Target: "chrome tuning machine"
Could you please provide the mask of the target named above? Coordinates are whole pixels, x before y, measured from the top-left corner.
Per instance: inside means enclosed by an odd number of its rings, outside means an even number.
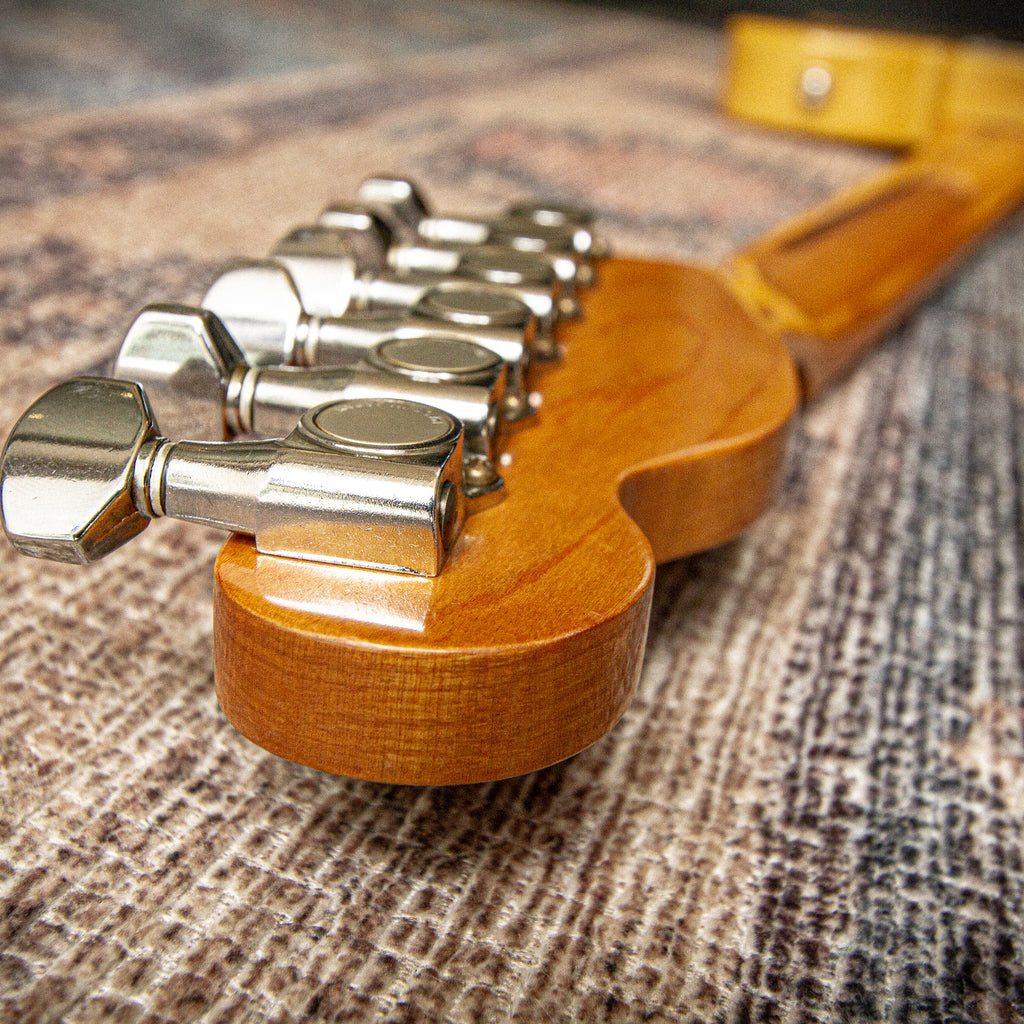
[[[499,292],[472,286],[440,286],[427,292],[406,316],[365,315],[328,317],[307,313],[297,284],[287,267],[274,260],[236,261],[213,283],[202,300],[202,306],[218,315],[250,364],[269,366],[352,366],[363,361],[367,351],[390,339],[450,338],[479,345],[498,355],[507,368],[506,390],[502,408],[503,419],[512,423],[532,414],[525,387],[525,377],[536,335],[536,318],[521,301]],[[344,306],[344,293],[338,304]]]
[[[379,175],[364,179],[357,192],[357,199],[379,213],[403,242],[417,241],[441,247],[493,244],[514,248],[529,253],[562,256],[555,268],[562,280],[570,284],[589,286],[594,282],[594,263],[608,255],[608,245],[593,232],[591,212],[575,205],[540,202],[518,203],[495,217],[469,217],[458,214],[434,214],[418,188],[408,179]]]
[[[344,296],[346,309],[411,309],[433,289],[472,286],[500,291],[525,303],[538,320],[538,354],[545,358],[555,355],[554,336],[558,322],[579,316],[580,306],[576,298],[562,294],[562,284],[549,261],[535,254],[501,246],[484,246],[449,252],[421,247],[395,247],[388,242],[389,234],[380,219],[357,208],[332,207],[332,220],[294,229],[278,243],[270,255],[289,267],[307,312],[323,316],[339,315],[339,296]],[[420,266],[415,266],[419,254],[425,254]]]
[[[506,367],[495,353],[467,340],[423,336],[390,339],[364,351],[362,362],[348,368],[249,367],[243,354],[215,314],[202,309],[177,305],[151,305],[142,310],[130,327],[113,365],[113,376],[141,384],[156,418],[168,437],[195,440],[226,440],[245,433],[277,438],[288,434],[307,409],[331,401],[377,398],[398,399],[436,406],[460,421],[464,426],[463,479],[469,510],[475,512],[501,499],[503,482],[494,465],[494,441],[499,428]]]
[[[463,436],[460,423],[441,409],[399,400],[375,398],[327,403],[306,412],[290,435],[278,441],[231,442],[171,441],[161,436],[143,391],[137,383],[103,378],[76,378],[57,385],[37,400],[18,421],[0,457],[0,514],[12,545],[27,554],[64,561],[93,562],[139,533],[151,519],[164,515],[254,536],[259,552],[304,560],[437,576],[463,524],[465,511],[461,469]]]

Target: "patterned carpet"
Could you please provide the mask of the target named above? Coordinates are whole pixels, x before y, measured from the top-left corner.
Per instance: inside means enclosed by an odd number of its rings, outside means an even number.
[[[632,708],[608,738],[559,766],[501,783],[444,789],[394,788],[325,775],[267,755],[228,726],[214,699],[210,600],[218,534],[164,519],[98,565],[82,569],[24,558],[0,541],[0,1020],[37,1022],[324,1021],[1024,1021],[1024,220],[1018,215],[946,289],[800,420],[777,506],[736,543],[659,569],[644,673]],[[91,3],[4,6],[0,23],[0,368],[0,435],[35,396],[64,375],[103,368],[143,302],[197,299],[226,257],[258,253],[372,172],[394,168],[420,180],[441,208],[489,209],[511,196],[541,193],[591,204],[618,251],[717,262],[741,243],[885,163],[884,155],[732,125],[715,110],[723,43],[716,31],[648,15],[550,3],[203,3]]]

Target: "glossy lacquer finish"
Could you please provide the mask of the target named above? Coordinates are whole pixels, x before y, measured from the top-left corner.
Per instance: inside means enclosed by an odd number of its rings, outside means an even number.
[[[785,348],[747,316],[714,271],[614,259],[601,267],[601,285],[585,295],[586,319],[564,329],[564,362],[539,370],[530,382],[543,399],[537,418],[501,441],[507,496],[503,503],[469,518],[442,573],[435,579],[404,578],[395,574],[306,564],[258,553],[244,537],[231,538],[218,558],[215,609],[217,693],[228,718],[244,734],[271,751],[318,769],[375,780],[424,784],[480,781],[519,774],[565,758],[597,740],[619,719],[635,690],[642,660],[655,563],[716,545],[738,534],[769,504],[783,452],[786,427],[799,402],[795,370]]]

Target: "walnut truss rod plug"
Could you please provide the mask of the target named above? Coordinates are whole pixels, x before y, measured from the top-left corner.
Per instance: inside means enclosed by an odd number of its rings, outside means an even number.
[[[497,355],[507,366],[507,381],[501,416],[510,423],[532,414],[525,386],[525,376],[536,338],[536,318],[522,302],[502,293],[468,285],[456,288],[440,287],[427,293],[409,314],[397,316],[366,314],[341,317],[319,317],[306,311],[292,275],[284,265],[274,260],[237,261],[214,282],[200,303],[219,317],[251,365],[290,366],[352,366],[362,361],[367,350],[392,338],[450,337],[480,345]]]
[[[224,442],[171,441],[161,437],[142,389],[133,382],[101,378],[78,378],[61,383],[39,398],[18,421],[0,457],[0,508],[4,530],[15,547],[29,555],[73,562],[93,562],[141,532],[152,518],[164,515],[253,536],[259,552],[298,559],[430,576],[438,575],[464,521],[465,505],[461,484],[462,432],[460,424],[443,410],[408,402],[381,398],[328,403],[306,412],[292,433],[280,441]]]
[[[195,440],[227,440],[245,433],[277,438],[288,434],[307,410],[330,401],[371,398],[401,399],[436,406],[462,422],[464,429],[463,480],[469,511],[478,512],[501,498],[503,482],[494,465],[494,439],[500,425],[500,405],[504,390],[505,366],[492,351],[465,340],[424,337],[390,339],[366,351],[363,362],[352,368],[251,367],[216,315],[200,308],[170,304],[146,306],[130,326],[114,363],[113,376],[141,384],[156,419],[168,437]]]

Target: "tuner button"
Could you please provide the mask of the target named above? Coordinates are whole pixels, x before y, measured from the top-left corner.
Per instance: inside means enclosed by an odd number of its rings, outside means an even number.
[[[26,554],[62,561],[84,563],[94,562],[140,532],[148,523],[148,517],[138,510],[133,500],[133,478],[136,459],[144,443],[156,436],[156,426],[141,389],[135,383],[95,378],[84,378],[62,382],[40,397],[18,421],[0,458],[0,504],[4,528],[13,545]]]
[[[149,305],[141,311],[129,329],[114,364],[112,376],[137,382],[144,387],[147,401],[166,436],[203,440],[222,440],[239,432],[242,425],[226,420],[225,394],[234,377],[246,370],[245,357],[218,318],[211,312],[187,305]]]
[[[363,181],[358,190],[358,199],[362,202],[387,212],[397,225],[408,231],[415,231],[420,221],[429,215],[427,203],[415,185],[407,179],[382,176],[374,176]]]
[[[301,226],[292,230],[276,244],[271,254],[274,257],[287,256],[306,256],[327,257],[337,259],[353,259],[353,251],[345,232],[333,227],[320,224]]]
[[[309,364],[310,318],[306,313],[297,285],[287,267],[274,259],[263,260],[242,260],[233,262],[210,287],[203,298],[201,305],[219,317],[250,365]]]
[[[394,240],[394,234],[386,222],[367,205],[355,204],[336,204],[324,210],[319,219],[320,225],[342,232],[348,239],[355,253],[358,266],[384,271],[388,265],[388,254]]]
[[[310,225],[294,229],[273,248],[271,258],[285,267],[290,275],[304,313],[314,316],[328,318],[342,316],[349,312],[354,300],[356,275],[359,270],[359,255],[347,232],[321,225]]]

